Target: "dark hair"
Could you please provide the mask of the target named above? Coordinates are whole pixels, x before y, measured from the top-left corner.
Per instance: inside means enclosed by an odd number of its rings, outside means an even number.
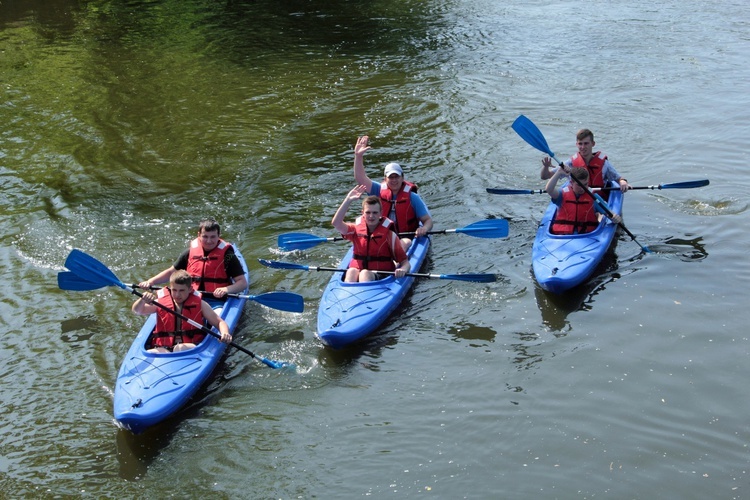
[[[368,195],[363,201],[363,209],[365,205],[373,205],[377,204],[380,208],[382,212],[382,205],[381,201],[379,197],[374,195]]]
[[[592,131],[584,128],[579,130],[576,135],[576,139],[579,141],[584,139],[587,137],[591,137],[591,141],[594,142],[594,135]]]
[[[588,181],[589,177],[589,173],[587,169],[583,167],[572,167],[570,176],[575,178],[582,182]]]
[[[199,226],[199,234],[203,232],[209,232],[216,231],[220,236],[221,231],[219,223],[215,219],[207,218],[200,221]]]
[[[188,272],[184,270],[175,270],[170,277],[170,284],[174,284],[192,286],[192,278]]]

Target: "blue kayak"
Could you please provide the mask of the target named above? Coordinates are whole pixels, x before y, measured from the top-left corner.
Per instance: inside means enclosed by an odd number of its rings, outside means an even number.
[[[535,278],[543,289],[556,294],[560,294],[582,283],[590,277],[602,259],[613,240],[619,226],[611,222],[607,217],[603,217],[596,229],[590,233],[570,235],[558,235],[550,233],[549,228],[558,207],[551,201],[540,223],[532,249],[532,267]],[[613,213],[622,215],[623,196],[620,190],[611,190],[609,195],[608,204]]]
[[[217,365],[222,359],[228,345],[209,335],[194,349],[173,353],[150,353],[146,351],[146,344],[156,324],[156,314],[150,314],[124,358],[117,377],[114,395],[114,417],[120,426],[137,434],[171,416],[184,406],[188,401],[208,379]],[[221,316],[228,325],[230,332],[234,332],[238,323],[247,299],[229,297],[224,304]],[[245,262],[239,250],[234,246],[235,252],[245,271],[245,275],[249,283],[249,276]]]
[[[368,335],[378,328],[397,307],[411,287],[415,278],[407,276],[396,280],[392,274],[378,281],[361,283],[348,283],[343,281],[343,272],[336,272],[324,290],[318,310],[317,329],[317,337],[326,345],[336,349],[344,347]],[[409,261],[411,265],[411,273],[417,273],[425,259],[430,245],[429,237],[415,238],[408,252]],[[347,270],[353,253],[353,248],[350,248],[338,267]]]

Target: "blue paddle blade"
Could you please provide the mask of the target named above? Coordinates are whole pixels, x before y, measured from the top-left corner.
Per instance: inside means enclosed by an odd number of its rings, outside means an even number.
[[[536,149],[545,153],[554,159],[554,154],[549,147],[546,140],[536,125],[523,115],[519,115],[519,117],[513,122],[512,127],[514,131],[530,145]]]
[[[327,241],[327,238],[319,237],[304,233],[287,233],[278,235],[277,244],[280,249],[285,251],[302,250],[314,247],[323,242]]]
[[[127,286],[119,280],[115,274],[102,263],[93,257],[77,249],[73,249],[67,258],[64,266],[84,281],[89,281],[93,284],[97,284],[99,288],[106,286],[117,286],[127,290]]]
[[[704,180],[688,181],[675,183],[663,184],[658,185],[658,189],[685,189],[702,187],[710,184],[708,179],[702,179]]]
[[[507,220],[503,219],[488,219],[479,221],[462,228],[456,229],[456,232],[463,233],[476,237],[483,238],[500,238],[508,236],[509,230],[509,224]]]
[[[255,301],[264,306],[275,309],[290,312],[296,312],[301,313],[304,309],[304,300],[302,296],[294,293],[284,292],[270,292],[255,296],[249,296],[248,298]]]
[[[58,285],[61,290],[84,291],[96,290],[105,286],[100,283],[95,283],[81,278],[76,274],[70,271],[60,271],[57,277]]]

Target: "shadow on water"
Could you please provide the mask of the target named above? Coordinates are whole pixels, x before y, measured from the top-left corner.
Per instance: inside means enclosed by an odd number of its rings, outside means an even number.
[[[117,452],[117,459],[120,466],[119,475],[122,479],[134,481],[143,479],[146,475],[149,467],[159,455],[171,442],[179,427],[179,421],[186,417],[186,413],[180,413],[179,418],[172,418],[148,429],[144,433],[136,435],[126,429],[118,429],[116,438]],[[197,414],[197,409],[192,412]]]

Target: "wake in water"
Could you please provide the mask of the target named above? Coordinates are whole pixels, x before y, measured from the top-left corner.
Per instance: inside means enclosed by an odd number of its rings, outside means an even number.
[[[649,244],[648,248],[655,254],[669,258],[675,258],[687,262],[701,261],[708,257],[708,253],[702,243],[702,238],[698,237],[691,240],[671,237],[662,243],[653,244]]]

